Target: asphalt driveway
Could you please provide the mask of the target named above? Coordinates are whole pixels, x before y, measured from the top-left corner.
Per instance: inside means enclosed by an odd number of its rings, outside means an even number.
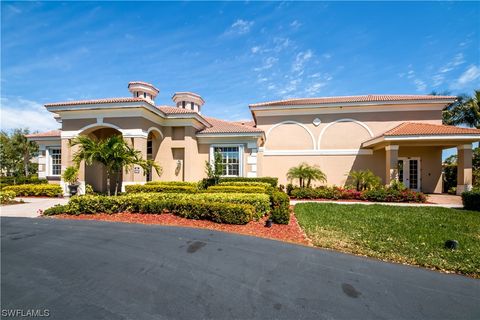
[[[394,264],[333,252],[257,238],[196,229],[87,221],[76,221],[49,219],[1,218],[1,285],[2,311],[12,309],[48,309],[51,319],[383,319],[480,319],[480,281],[457,275],[448,275],[418,268]]]

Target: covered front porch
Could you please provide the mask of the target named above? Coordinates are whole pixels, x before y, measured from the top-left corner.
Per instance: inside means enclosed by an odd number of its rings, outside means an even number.
[[[361,144],[365,148],[372,149],[376,152],[385,152],[385,166],[384,183],[389,184],[393,180],[401,181],[410,189],[427,193],[442,193],[443,189],[442,160],[442,150],[457,147],[457,195],[472,188],[472,143],[480,141],[480,130],[467,128],[419,123],[405,123],[379,136]]]

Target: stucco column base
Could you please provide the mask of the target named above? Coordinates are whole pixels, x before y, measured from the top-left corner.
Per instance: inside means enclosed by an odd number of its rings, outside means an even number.
[[[465,144],[457,146],[457,187],[456,192],[458,196],[465,191],[470,191],[472,188],[472,144]]]
[[[390,184],[392,180],[398,180],[398,154],[399,146],[397,145],[389,145],[385,147],[386,158],[385,156],[386,163],[385,182],[386,185]]]

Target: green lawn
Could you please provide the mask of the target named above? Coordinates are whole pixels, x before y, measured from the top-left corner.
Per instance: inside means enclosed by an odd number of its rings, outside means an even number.
[[[295,205],[295,213],[300,225],[316,246],[335,249],[341,251],[369,256],[385,260],[411,264],[447,271],[451,271],[480,278],[480,212],[431,207],[408,207],[377,205],[349,205],[309,203]],[[444,242],[449,239],[459,240],[459,249],[455,251],[444,248]]]

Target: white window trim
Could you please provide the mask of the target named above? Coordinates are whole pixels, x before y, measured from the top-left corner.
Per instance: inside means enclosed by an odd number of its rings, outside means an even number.
[[[403,162],[404,179],[408,176],[407,180],[409,180],[410,170],[409,160],[418,160],[417,165],[418,165],[417,169],[418,175],[417,180],[418,178],[417,184],[417,188],[412,190],[421,192],[422,188],[422,180],[421,161],[421,157],[398,157],[398,160],[402,160]],[[409,188],[410,188],[409,182],[405,185]],[[406,182],[402,181],[401,182],[405,184],[405,183]]]
[[[213,144],[211,145],[210,146],[210,165],[214,166],[214,148],[219,147],[238,147],[239,149],[239,173],[238,177],[239,177],[244,177],[244,170],[243,166],[244,160],[244,145],[242,144]],[[236,177],[238,176],[233,176],[230,175],[226,176],[222,176],[225,177]]]
[[[49,150],[56,149],[60,150],[60,155],[62,155],[61,146],[57,145],[52,145],[50,146],[46,146],[45,151],[46,149],[46,151],[45,172],[47,177],[50,176],[54,177],[58,177],[62,175],[61,174],[55,175],[52,173],[53,169],[52,158]]]

